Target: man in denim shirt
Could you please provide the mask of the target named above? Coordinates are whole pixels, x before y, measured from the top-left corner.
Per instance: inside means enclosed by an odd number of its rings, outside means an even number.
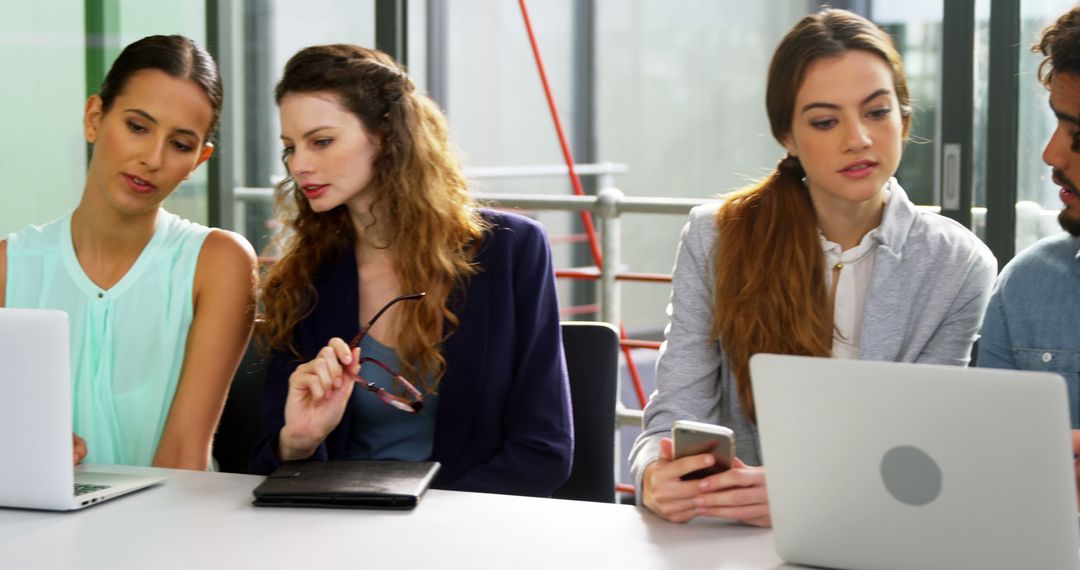
[[[1057,126],[1043,152],[1042,159],[1052,170],[1054,182],[1060,187],[1060,197],[1064,205],[1058,220],[1067,233],[1045,238],[1016,256],[1001,272],[985,316],[976,364],[981,367],[1045,371],[1061,374],[1067,382],[1074,451],[1080,452],[1080,377],[1080,196],[1076,184],[1080,182],[1080,6],[1071,10],[1045,29],[1039,42],[1032,50],[1046,56],[1039,69],[1039,77],[1050,92],[1049,104],[1057,119]],[[1077,474],[1080,481],[1080,466],[1078,462]]]

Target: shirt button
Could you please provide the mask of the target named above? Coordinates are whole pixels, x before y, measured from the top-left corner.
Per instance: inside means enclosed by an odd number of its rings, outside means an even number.
[[[103,292],[99,292],[97,295],[97,296],[99,299],[103,299],[104,298],[104,294]]]
[[[1048,363],[1052,361],[1053,359],[1053,355],[1049,352],[1045,352],[1041,355],[1041,359],[1043,363]]]

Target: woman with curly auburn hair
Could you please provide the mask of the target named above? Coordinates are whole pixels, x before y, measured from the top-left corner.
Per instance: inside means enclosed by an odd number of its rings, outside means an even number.
[[[284,461],[302,459],[435,460],[443,465],[433,485],[440,488],[549,496],[569,475],[572,441],[568,384],[563,360],[553,271],[546,236],[539,225],[521,216],[475,208],[450,144],[445,118],[432,100],[416,91],[405,71],[385,53],[352,45],[329,45],[304,48],[290,59],[275,93],[281,116],[283,159],[290,175],[276,190],[280,217],[284,223],[282,256],[265,277],[263,292],[265,311],[258,333],[271,354],[262,399],[263,434],[250,463],[253,472],[268,473]]]
[[[991,253],[969,230],[946,218],[916,209],[894,178],[911,123],[910,101],[901,59],[887,34],[869,21],[848,11],[827,9],[802,19],[779,43],[768,71],[766,106],[772,133],[788,154],[761,183],[733,194],[721,205],[696,207],[683,234],[674,271],[669,325],[657,366],[657,388],[644,413],[645,429],[635,443],[630,460],[642,503],[655,513],[676,523],[702,515],[722,517],[764,527],[771,524],[748,362],[755,352],[886,361],[967,365],[997,266]],[[673,421],[686,419],[725,425],[735,432],[739,456],[729,470],[697,480],[682,480],[682,476],[714,464],[711,453],[674,459],[669,435]]]

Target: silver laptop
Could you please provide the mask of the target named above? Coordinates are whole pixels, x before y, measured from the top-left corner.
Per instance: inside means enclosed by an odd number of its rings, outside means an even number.
[[[0,308],[0,443],[0,457],[4,457],[0,472],[0,506],[54,510],[80,509],[160,482],[165,478],[91,472],[73,469],[72,404],[68,317],[63,311]]]
[[[772,355],[752,356],[750,366],[777,551],[788,562],[841,568],[956,569],[1080,568],[1077,499],[1065,382],[1054,374]]]

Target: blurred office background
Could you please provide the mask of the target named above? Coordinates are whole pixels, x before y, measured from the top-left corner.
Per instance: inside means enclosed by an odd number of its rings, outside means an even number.
[[[3,119],[0,160],[6,187],[0,194],[0,235],[53,219],[74,207],[81,192],[87,156],[81,121],[86,96],[96,91],[106,69],[125,44],[150,33],[182,33],[208,46],[220,63],[226,84],[227,105],[214,159],[165,203],[167,208],[195,221],[238,230],[265,252],[274,228],[270,203],[259,199],[240,199],[244,189],[269,187],[283,175],[272,89],[287,58],[303,45],[343,41],[384,48],[406,63],[414,80],[446,109],[463,160],[479,192],[566,195],[572,191],[566,176],[498,176],[561,164],[562,159],[517,2],[508,0],[42,0],[5,3],[0,12],[0,113]],[[740,187],[768,172],[783,154],[770,134],[764,108],[765,72],[773,49],[787,29],[820,3],[806,0],[541,0],[528,4],[551,83],[577,162],[606,165],[607,178],[586,177],[586,190],[594,193],[603,180],[631,196],[708,198]],[[891,32],[903,55],[915,104],[914,128],[897,177],[916,203],[937,208],[972,228],[989,244],[1002,264],[1039,238],[1057,231],[1058,194],[1039,155],[1055,123],[1035,74],[1040,58],[1028,52],[1040,29],[1075,4],[1064,0],[831,1],[869,17]],[[670,273],[683,216],[633,214],[623,217],[623,260],[628,270]],[[659,339],[669,292],[667,284],[624,283],[621,316],[632,336]],[[575,215],[556,212],[533,212],[548,228],[560,268],[591,264]],[[559,294],[565,307],[595,303],[594,283],[562,281]],[[647,383],[654,351],[636,351]],[[624,391],[626,405],[638,407],[630,390]]]

